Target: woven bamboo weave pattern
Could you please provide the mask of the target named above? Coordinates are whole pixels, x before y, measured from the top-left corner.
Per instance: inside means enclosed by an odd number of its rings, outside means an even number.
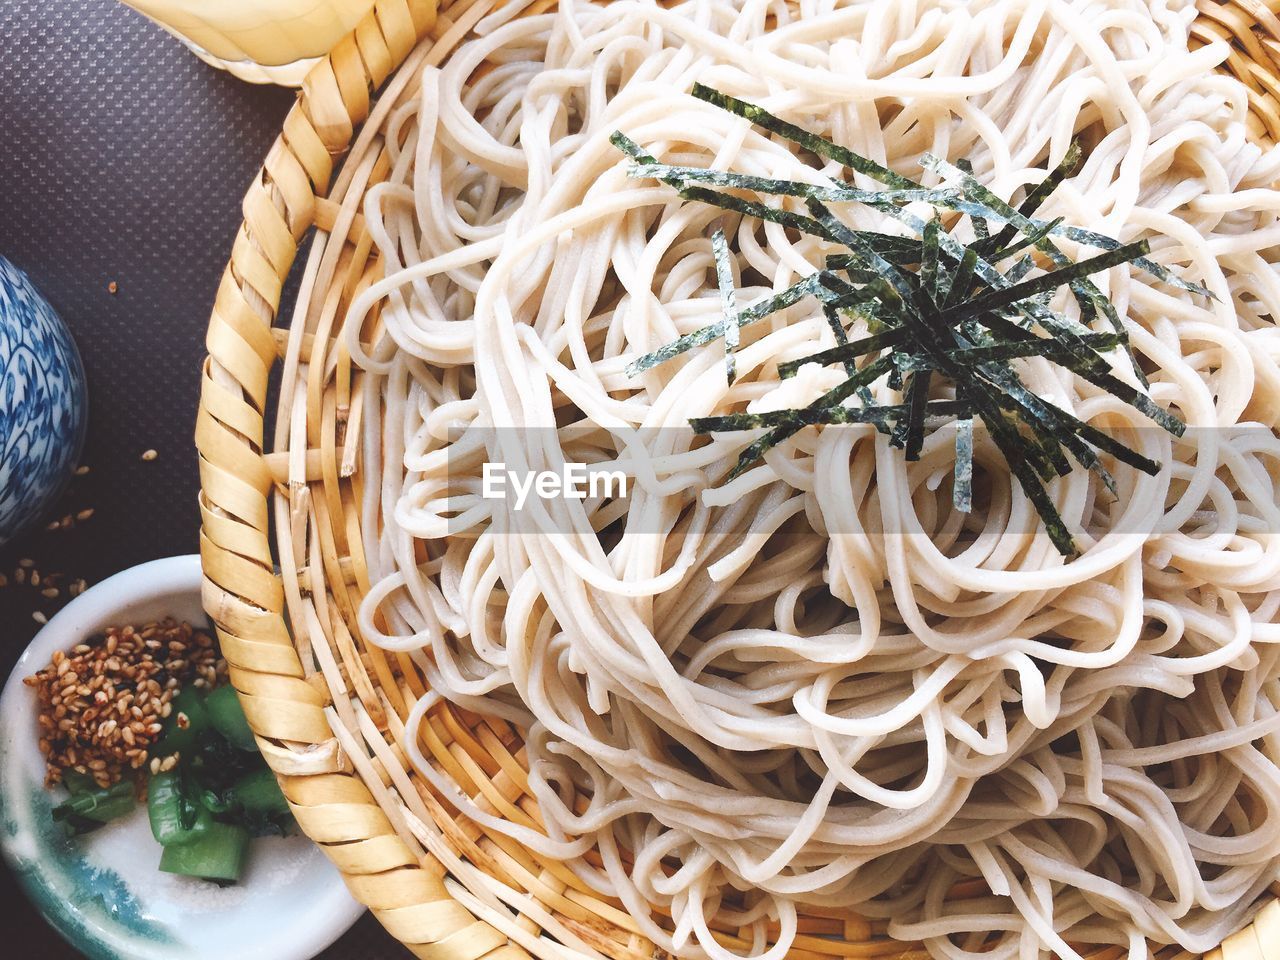
[[[440,64],[492,6],[489,0],[380,0],[367,18],[312,72],[243,204],[244,223],[236,236],[211,317],[196,434],[200,463],[204,598],[250,722],[303,830],[327,851],[356,895],[415,955],[432,960],[569,960],[590,948],[615,960],[645,960],[660,955],[618,902],[600,896],[562,865],[461,818],[416,775],[400,746],[408,709],[426,691],[411,659],[364,643],[354,613],[370,583],[362,549],[360,423],[381,411],[363,409],[357,369],[335,338],[350,300],[382,276],[359,210],[364,193],[390,170],[381,133],[386,118],[422,64]],[[430,711],[419,738],[423,753],[485,811],[536,829],[541,822],[528,788],[521,731],[443,703]],[[1228,69],[1250,86],[1250,132],[1261,141],[1280,139],[1280,0],[1201,0],[1196,42],[1230,41]],[[801,960],[847,957],[928,960],[919,946],[889,940],[884,925],[847,912],[812,910],[803,916],[792,957]],[[1280,960],[1280,901],[1272,901],[1242,930],[1209,955],[1209,960]],[[303,241],[314,226],[294,315],[278,319],[282,290]],[[268,389],[278,361],[279,395],[267,448]],[[713,924],[726,948],[742,950],[749,945],[731,926]],[[1093,960],[1119,960],[1122,949],[1091,952]]]

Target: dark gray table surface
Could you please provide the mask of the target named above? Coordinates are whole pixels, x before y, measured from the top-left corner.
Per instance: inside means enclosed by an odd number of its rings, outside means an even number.
[[[92,508],[92,517],[68,530],[38,532],[0,551],[0,572],[10,576],[19,559],[30,557],[41,571],[94,582],[139,561],[198,551],[197,469],[192,437],[207,315],[239,221],[240,200],[295,97],[291,91],[245,84],[204,65],[164,32],[114,0],[0,0],[0,252],[26,270],[72,329],[85,361],[90,390],[90,431],[83,460],[91,472],[76,480],[51,519]],[[63,960],[80,956],[39,919],[6,869],[0,866],[0,925],[21,944],[28,960]],[[37,627],[32,612],[52,613],[63,601],[11,583],[0,590],[0,677],[5,676]],[[409,955],[368,915],[322,956],[328,960],[375,960]],[[152,462],[140,458],[150,448],[159,454]]]

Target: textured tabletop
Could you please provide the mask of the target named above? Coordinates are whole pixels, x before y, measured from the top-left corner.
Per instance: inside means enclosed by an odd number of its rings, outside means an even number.
[[[30,558],[43,573],[92,582],[143,560],[198,551],[197,471],[192,438],[206,321],[239,218],[239,201],[294,99],[291,91],[245,85],[202,64],[167,34],[113,0],[0,0],[0,253],[24,268],[72,329],[85,361],[90,391],[90,433],[83,461],[91,471],[77,480],[50,521],[92,509],[92,515],[65,530],[39,532],[0,552],[0,571],[12,582],[0,589],[0,668],[5,676],[37,626],[32,612],[52,613],[63,601],[11,581],[19,559]],[[80,956],[39,920],[0,866],[0,924],[29,938],[22,956],[35,960]],[[367,960],[409,956],[368,916],[323,956],[328,960]]]

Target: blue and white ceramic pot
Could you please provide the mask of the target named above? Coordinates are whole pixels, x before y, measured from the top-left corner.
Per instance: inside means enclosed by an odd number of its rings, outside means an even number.
[[[76,467],[82,447],[87,419],[87,395],[83,368],[77,348],[61,319],[21,270],[0,256],[0,546],[37,522],[56,498]]]

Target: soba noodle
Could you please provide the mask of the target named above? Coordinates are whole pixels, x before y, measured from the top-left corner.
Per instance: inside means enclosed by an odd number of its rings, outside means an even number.
[[[554,12],[522,17],[517,3],[494,14],[438,68],[426,67],[389,118],[390,176],[368,191],[364,214],[387,275],[355,302],[345,340],[365,374],[364,465],[382,474],[366,485],[366,551],[377,582],[359,613],[365,639],[410,654],[432,690],[411,712],[404,746],[424,777],[466,817],[566,863],[595,889],[619,899],[654,943],[682,957],[785,956],[797,933],[797,904],[853,910],[941,957],[1078,957],[1081,944],[1117,944],[1139,958],[1162,945],[1205,952],[1243,924],[1276,874],[1280,842],[1280,513],[1275,482],[1280,475],[1280,283],[1266,249],[1280,243],[1279,157],[1249,143],[1245,88],[1213,72],[1226,46],[1187,48],[1194,4],[1177,0],[872,0],[693,0],[680,4],[562,0]],[[784,288],[823,264],[824,242],[681,199],[669,185],[633,178],[607,136],[621,129],[661,160],[799,179],[843,175],[687,93],[696,80],[745,98],[915,178],[921,153],[971,161],[977,178],[1006,199],[1041,179],[1079,135],[1088,159],[1042,212],[1123,239],[1150,236],[1155,258],[1216,292],[1215,303],[1120,266],[1095,278],[1120,311],[1157,401],[1190,424],[1185,438],[1168,436],[1115,398],[1042,361],[1027,361],[1023,379],[1044,397],[1113,432],[1165,466],[1155,478],[1121,467],[1116,501],[1083,469],[1051,485],[1082,552],[1068,561],[1056,552],[980,426],[974,453],[988,499],[971,517],[951,507],[954,426],[936,430],[911,464],[868,424],[805,431],[728,484],[725,473],[752,434],[694,438],[687,418],[811,401],[840,373],[809,366],[783,384],[776,366],[834,343],[814,302],[744,330],[732,387],[712,346],[631,378],[627,362],[721,316],[709,233],[721,224],[735,245],[740,304]],[[414,731],[439,698],[520,726],[541,822],[529,827],[484,812],[423,755]],[[581,461],[626,470],[628,497],[538,500],[519,511],[479,494],[485,461],[529,472]],[[850,225],[886,229],[874,210],[838,207]],[[710,917],[743,931],[734,949],[714,937]]]

